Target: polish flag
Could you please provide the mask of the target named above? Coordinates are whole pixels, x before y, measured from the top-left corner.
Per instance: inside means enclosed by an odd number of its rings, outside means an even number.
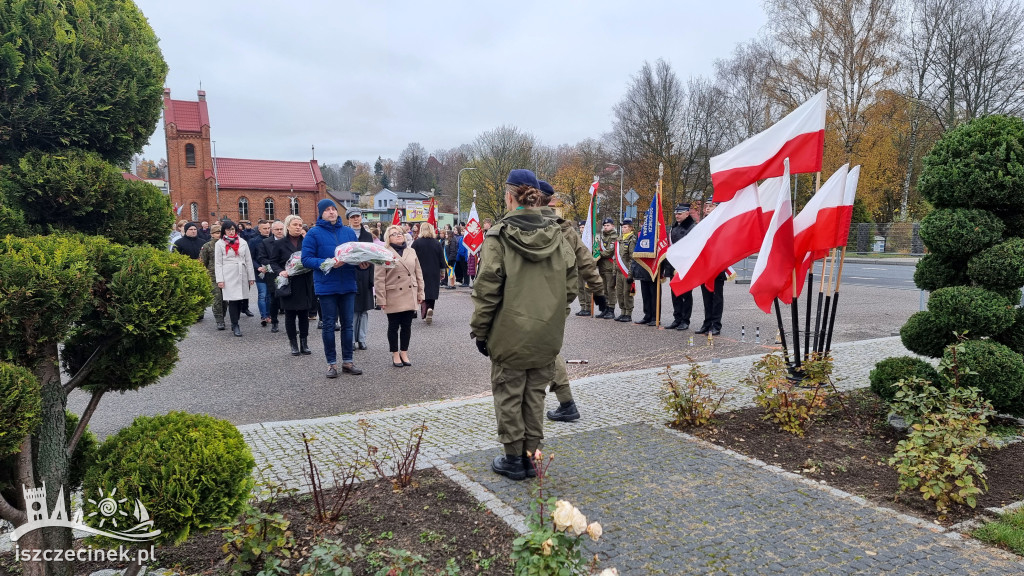
[[[394,213],[392,223],[392,225],[396,225],[396,226],[401,224],[401,219],[400,212],[399,208],[396,207]]]
[[[781,176],[783,172],[783,160],[788,157],[791,162],[791,173],[802,173],[817,172],[821,170],[826,112],[826,91],[823,90],[774,125],[725,152],[710,159],[710,166],[715,202],[727,202],[741,189],[759,180]]]
[[[851,225],[854,202],[859,179],[861,165],[857,165],[849,171],[846,181],[846,185],[843,203],[840,209],[839,225],[835,247],[843,247],[847,246]]]
[[[595,260],[600,259],[600,251],[597,245],[597,220],[595,211],[596,209],[596,199],[599,183],[596,179],[591,185],[589,191],[590,200],[587,217],[581,239],[584,246],[588,247],[592,253]]]
[[[438,226],[437,221],[437,206],[435,198],[431,198],[430,203],[428,207],[427,223],[434,227],[436,232]]]
[[[754,268],[749,291],[753,296],[758,307],[766,313],[770,313],[772,304],[776,297],[786,304],[792,303],[792,283],[796,260],[794,256],[794,226],[790,196],[789,175],[789,161],[785,158],[784,165],[782,193],[778,197],[771,222],[760,246],[760,252]]]
[[[778,196],[782,193],[783,180],[782,176],[768,179],[757,185],[758,194],[762,215],[763,230],[767,230],[773,215],[778,200]]]
[[[731,201],[722,204],[703,219],[683,238],[668,248],[665,256],[677,272],[670,285],[674,294],[679,295],[704,284],[713,290],[715,277],[734,263],[756,252],[760,246],[763,233],[756,185],[752,184],[737,193]]]
[[[826,257],[830,249],[838,245],[842,206],[844,200],[849,164],[841,167],[826,181],[794,219],[794,254],[800,264],[797,275],[797,294],[801,294],[808,269],[815,260]]]
[[[464,232],[463,243],[471,254],[475,254],[480,248],[484,239],[484,233],[479,221],[475,200],[471,205],[471,209],[468,216],[468,220]]]

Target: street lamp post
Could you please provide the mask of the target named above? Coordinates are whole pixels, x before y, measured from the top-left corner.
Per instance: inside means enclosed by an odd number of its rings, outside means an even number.
[[[611,165],[617,167],[620,174],[620,204],[619,223],[621,224],[623,217],[623,186],[624,170],[621,165],[613,163],[606,163],[606,165]]]
[[[456,226],[461,222],[461,188],[460,184],[461,180],[461,173],[466,170],[477,170],[473,167],[466,167],[459,170],[457,177],[457,205]]]

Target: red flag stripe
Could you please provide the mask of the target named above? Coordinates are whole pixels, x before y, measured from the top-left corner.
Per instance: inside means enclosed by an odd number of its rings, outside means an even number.
[[[791,173],[805,173],[821,171],[824,130],[820,131],[800,134],[784,143],[777,153],[758,165],[737,167],[712,173],[713,192],[713,202],[725,202],[731,200],[739,190],[758,180],[782,176],[783,172],[783,160],[789,156],[791,163]]]
[[[775,298],[779,297],[782,302],[788,304],[792,303],[792,279],[794,267],[791,256],[792,252],[793,226],[792,218],[786,218],[781,224],[773,237],[768,254],[768,262],[759,277],[752,281],[750,291],[758,307],[766,313],[770,313],[772,304]]]
[[[760,248],[762,230],[759,210],[751,210],[742,213],[724,222],[713,232],[700,250],[699,254],[683,275],[681,270],[670,282],[673,292],[678,295],[691,290],[712,279],[732,264],[756,252]]]

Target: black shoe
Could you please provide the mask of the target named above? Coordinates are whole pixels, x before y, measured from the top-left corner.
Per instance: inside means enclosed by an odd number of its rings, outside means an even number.
[[[225,330],[226,328],[225,322],[222,320],[216,322],[216,329],[219,330]]]
[[[366,344],[361,342],[358,342],[357,345],[357,349],[362,350],[366,350],[367,348]]]
[[[250,317],[254,317],[254,315],[251,311],[247,310],[242,310],[242,312],[245,316]]]
[[[530,457],[524,454],[521,458],[522,458],[523,465],[525,472],[525,476],[528,478],[533,478],[537,477],[537,472],[532,460]]]
[[[317,324],[317,328],[318,330],[322,330],[323,326],[323,322],[322,321],[318,321]]]
[[[271,332],[274,333],[278,333],[279,331],[279,324],[275,322],[273,322],[271,326]]]
[[[645,317],[639,321],[635,321],[634,323],[640,325],[641,325],[647,324],[653,320],[647,317]]]
[[[261,322],[261,327],[265,327],[267,324],[267,323],[266,319],[262,319]]]
[[[290,351],[292,356],[300,356],[300,351],[296,340],[294,337],[289,339]]]
[[[491,465],[491,469],[496,473],[516,481],[520,481],[526,478],[526,471],[521,456],[507,456],[503,455],[494,458]]]
[[[337,332],[341,330],[341,327],[339,323],[336,323],[334,329]]]
[[[352,364],[342,364],[342,372],[352,375],[362,375],[363,371],[357,368]]]
[[[336,378],[338,377],[338,373],[335,365],[330,365],[328,370],[327,371],[325,377],[331,379]]]
[[[719,336],[721,332],[720,331],[720,330],[716,328],[712,328],[714,329],[711,329],[710,334],[713,336]]]
[[[611,308],[607,308],[603,313],[596,317],[603,319],[614,319],[615,317],[614,312]]]
[[[311,355],[312,353],[308,346],[307,341],[307,337],[300,337],[299,341],[300,345],[300,353],[303,355]]]
[[[688,322],[681,322],[676,328],[676,330],[683,331],[688,330],[690,326]]]
[[[242,335],[240,328],[237,324],[233,324],[235,325],[232,325],[232,330],[233,334],[237,337],[241,337]]]
[[[631,322],[632,320],[632,316],[623,314],[614,319],[619,322]]]
[[[404,363],[400,362],[394,362],[393,360],[393,366],[399,368],[404,367]]]
[[[565,403],[561,403],[557,409],[547,412],[547,417],[551,420],[555,421],[568,422],[576,420],[580,418],[580,415],[574,401],[570,401]]]
[[[649,326],[656,326],[657,324],[656,320],[651,320],[646,324]]]
[[[678,320],[674,320],[672,323],[665,327],[668,330],[675,329],[682,324],[682,321]]]
[[[695,334],[700,335],[704,335],[711,331],[711,327],[702,326],[699,330],[695,331]]]
[[[587,310],[581,310],[575,314],[577,315],[575,316],[580,316],[582,317],[587,316],[591,316],[592,315],[591,311]]]

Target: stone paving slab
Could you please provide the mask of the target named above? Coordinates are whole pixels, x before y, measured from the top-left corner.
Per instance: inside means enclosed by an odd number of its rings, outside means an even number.
[[[357,421],[366,420],[375,426],[369,436],[375,445],[381,445],[390,434],[403,443],[410,430],[421,423],[428,425],[423,444],[421,467],[433,466],[439,460],[482,449],[498,449],[493,404],[490,395],[475,398],[427,403],[394,409],[314,419],[244,425],[239,428],[251,448],[264,477],[300,489],[305,487],[303,476],[305,457],[302,439],[304,433],[317,438],[311,449],[321,466],[353,460],[365,454],[365,444]],[[572,382],[573,393],[583,415],[581,420],[571,423],[545,422],[545,436],[549,439],[633,422],[662,422],[667,418],[660,405],[659,398],[665,368],[653,368],[584,378]],[[868,373],[881,358],[908,353],[897,336],[839,344],[834,347],[835,373],[846,379],[837,383],[840,390],[866,386]],[[753,405],[754,390],[739,385],[759,356],[743,356],[699,363],[719,385],[737,387],[725,401],[722,411]],[[553,395],[548,395],[548,406],[553,409],[558,404]],[[687,365],[677,365],[672,368],[681,376]]]
[[[546,451],[556,456],[546,486],[547,493],[572,502],[592,521],[601,521],[605,533],[599,543],[588,542],[588,553],[600,555],[603,567],[616,566],[622,575],[673,574],[894,574],[904,575],[965,574],[989,575],[1022,574],[1024,564],[998,551],[953,540],[928,523],[872,506],[863,500],[826,487],[657,424],[628,424],[564,436],[548,441]],[[453,467],[521,516],[528,514],[536,482],[512,482],[489,471],[489,462],[495,451],[485,450],[452,458]]]

